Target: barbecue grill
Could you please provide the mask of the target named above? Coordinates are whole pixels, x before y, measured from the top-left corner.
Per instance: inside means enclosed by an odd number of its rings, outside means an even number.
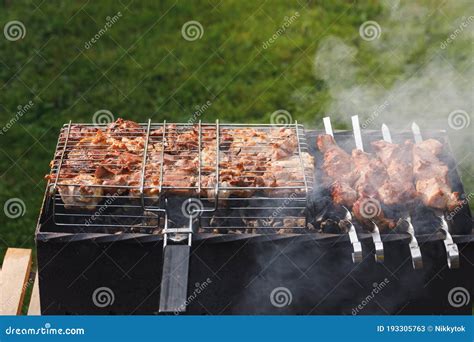
[[[470,305],[459,307],[451,305],[448,296],[451,289],[461,287],[472,293],[472,280],[466,275],[471,273],[474,260],[471,212],[466,204],[449,219],[449,232],[442,229],[443,222],[426,208],[421,208],[408,227],[384,234],[374,235],[349,217],[339,217],[324,205],[329,200],[321,187],[319,166],[322,157],[314,143],[319,131],[305,129],[302,124],[282,125],[253,125],[211,123],[179,124],[149,122],[120,130],[113,125],[67,124],[61,129],[36,233],[42,314],[146,314],[169,313],[212,314],[352,314],[364,298],[383,285],[372,300],[356,311],[362,314],[412,314],[417,313],[470,314]],[[128,159],[127,170],[134,180],[126,183],[114,171],[124,166],[113,158],[106,169],[101,164],[108,152],[96,134],[105,131],[125,143],[114,146],[116,158]],[[447,152],[443,159],[449,167],[452,187],[466,198],[444,131],[424,133],[444,142]],[[334,220],[347,220],[353,228],[342,231],[322,230],[317,220],[323,216],[334,215]],[[459,249],[460,266],[456,269],[447,264],[446,235],[450,235]],[[268,152],[286,140],[294,142],[294,148],[283,157],[272,159]],[[349,151],[355,147],[352,132],[335,132],[334,136],[340,146]],[[104,287],[111,295],[106,305],[100,305],[94,296]],[[381,138],[381,132],[364,131],[362,137],[367,143]],[[192,133],[196,141],[179,145],[179,138]],[[392,134],[395,142],[410,137],[408,131]],[[92,176],[83,177],[84,172],[95,177],[106,175],[103,182],[93,185]],[[423,268],[416,262],[413,247],[423,257]],[[230,181],[226,176],[237,166],[239,170]],[[273,176],[273,185],[256,181]],[[242,139],[248,132],[253,132],[254,139]],[[286,303],[278,302],[282,290]],[[247,160],[243,167],[234,158]],[[267,167],[258,167],[266,157]]]

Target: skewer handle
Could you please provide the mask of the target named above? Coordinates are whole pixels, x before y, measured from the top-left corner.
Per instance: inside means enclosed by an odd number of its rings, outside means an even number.
[[[412,260],[412,264],[414,269],[421,269],[423,266],[421,250],[420,250],[417,239],[416,240],[414,229],[409,216],[407,219],[406,217],[406,222],[408,223],[408,227],[407,231],[410,236],[411,236],[411,240],[409,244],[409,247]]]
[[[353,132],[355,140],[356,148],[360,150],[360,151],[364,151],[362,137],[360,128],[359,119],[358,115],[355,115],[351,117],[353,129]]]
[[[371,233],[375,248],[375,261],[378,263],[383,263],[384,261],[384,251],[383,242],[382,242],[378,226],[374,223],[373,222],[374,227],[373,231]]]
[[[324,117],[323,120],[323,122],[326,134],[330,135],[334,137],[334,136],[330,119],[330,117]]]
[[[457,244],[455,244],[449,231],[448,225],[444,217],[444,215],[440,215],[439,218],[441,219],[442,223],[442,229],[445,234],[444,244],[445,246],[447,257],[447,264],[450,269],[455,269],[459,268],[459,252]]]

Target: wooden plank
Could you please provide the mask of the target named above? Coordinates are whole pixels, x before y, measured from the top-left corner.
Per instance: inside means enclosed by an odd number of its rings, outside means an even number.
[[[40,303],[39,294],[39,290],[38,273],[36,273],[35,279],[32,292],[28,310],[28,315],[41,315]]]
[[[2,271],[0,274],[0,315],[16,315],[20,314],[25,293],[31,265],[32,257],[32,253],[30,249],[9,248],[6,253],[2,267]]]

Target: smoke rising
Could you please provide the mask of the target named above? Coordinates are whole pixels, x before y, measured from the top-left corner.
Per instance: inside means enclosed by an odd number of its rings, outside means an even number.
[[[472,42],[474,35],[474,5],[468,2],[447,2],[424,6],[419,3],[384,1],[382,14],[376,18],[367,18],[378,22],[381,30],[379,38],[368,41],[363,37],[350,41],[331,35],[320,42],[314,60],[314,76],[327,84],[332,101],[328,104],[326,111],[336,126],[351,127],[350,116],[358,113],[362,128],[379,130],[382,123],[386,123],[392,130],[409,130],[412,122],[416,121],[423,130],[447,130],[457,160],[461,162],[462,173],[467,193],[472,192],[474,184],[471,174],[474,167],[473,142],[473,86],[474,72]]]

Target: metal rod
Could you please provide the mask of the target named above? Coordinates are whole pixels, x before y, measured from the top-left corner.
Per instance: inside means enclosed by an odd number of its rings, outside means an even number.
[[[323,120],[323,122],[326,134],[330,135],[334,137],[333,131],[330,119],[330,117],[324,117]]]
[[[140,181],[140,189],[141,201],[143,209],[144,211],[145,209],[145,202],[144,195],[143,190],[144,192],[145,172],[146,169],[147,155],[149,138],[151,122],[151,119],[149,119],[148,122],[145,140],[144,145],[144,149],[142,161],[142,165]]]
[[[411,238],[409,243],[409,247],[412,261],[412,265],[414,269],[419,269],[423,268],[423,264],[421,251],[419,247],[418,242],[416,238],[415,233],[413,226],[411,222],[411,217],[409,216],[405,219],[408,224],[408,228],[407,231]]]
[[[55,181],[53,188],[53,193],[55,193],[61,169],[64,158],[65,153],[68,142],[71,126],[71,121],[69,121],[66,138],[65,139],[64,146],[62,151],[61,156],[59,163]]]
[[[351,117],[352,122],[353,130],[356,146],[356,148],[362,151],[364,151],[362,137],[360,128],[359,119],[358,115],[355,115]]]
[[[352,222],[352,217],[349,210],[345,207],[343,208],[346,210],[346,214],[345,219],[349,224],[349,229],[348,234],[351,244],[352,242],[353,250],[352,257],[353,263],[358,263],[362,262],[363,258],[362,246],[358,238],[356,230]]]
[[[201,154],[202,148],[202,129],[201,120],[199,120],[198,127],[199,132],[198,139],[198,146],[199,144],[198,151],[198,196],[201,197],[201,174],[202,156],[202,152]]]
[[[166,120],[164,120],[163,123],[163,129],[162,144],[161,159],[160,174],[159,193],[161,197],[163,185],[163,178],[164,158],[165,145],[166,137]]]

